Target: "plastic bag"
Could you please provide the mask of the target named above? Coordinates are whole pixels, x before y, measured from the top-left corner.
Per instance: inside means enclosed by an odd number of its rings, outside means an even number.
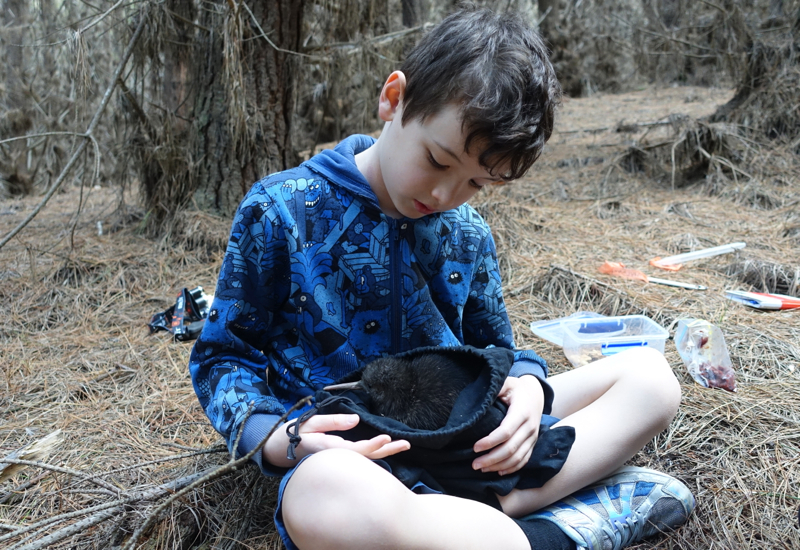
[[[151,334],[160,330],[172,333],[175,340],[182,341],[189,341],[197,338],[209,313],[211,303],[214,295],[205,295],[203,287],[198,286],[193,289],[183,288],[177,297],[176,304],[164,311],[153,315],[148,325]]]
[[[644,282],[648,282],[648,276],[641,271],[631,268],[627,268],[623,263],[606,261],[597,269],[601,273],[621,277],[627,279],[640,280]]]
[[[736,384],[735,375],[721,329],[706,321],[698,319],[682,319],[678,321],[675,338],[675,343],[679,354],[694,380],[705,387],[719,388],[734,392],[736,391]]]

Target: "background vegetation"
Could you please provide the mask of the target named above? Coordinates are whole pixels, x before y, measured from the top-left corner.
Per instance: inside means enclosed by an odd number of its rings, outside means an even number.
[[[280,548],[271,520],[276,485],[251,468],[232,463],[200,409],[185,371],[190,347],[146,331],[149,316],[172,305],[181,287],[214,286],[235,205],[253,181],[353,132],[376,132],[375,98],[386,76],[425,30],[454,7],[446,0],[163,0],[100,1],[2,0],[0,87],[0,370],[0,548]],[[670,341],[666,353],[682,384],[685,400],[673,424],[633,460],[669,472],[690,484],[701,504],[687,526],[678,533],[642,544],[638,548],[800,548],[797,514],[800,491],[800,310],[762,314],[723,299],[726,287],[800,295],[800,181],[800,0],[493,0],[482,4],[523,12],[547,37],[567,97],[547,152],[524,180],[483,192],[472,202],[494,227],[517,344],[541,352],[555,373],[570,367],[559,349],[531,335],[528,324],[586,309],[605,314],[645,313],[667,327],[678,317],[702,317],[723,328],[740,385],[737,394],[701,388],[688,376]],[[749,244],[741,253],[688,266],[677,274],[654,273],[646,259],[742,240]],[[599,276],[595,268],[605,260],[622,261],[651,275],[703,283],[710,291],[695,293]]]

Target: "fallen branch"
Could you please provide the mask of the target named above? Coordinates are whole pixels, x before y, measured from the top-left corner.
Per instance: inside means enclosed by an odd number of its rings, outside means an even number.
[[[1,463],[8,464],[13,464],[23,466],[32,466],[61,473],[63,473],[77,477],[83,481],[93,483],[99,486],[112,491],[118,494],[120,489],[103,480],[99,479],[94,476],[88,476],[82,472],[68,468],[49,464],[44,462],[28,460],[7,458],[3,458]]]
[[[104,514],[96,513],[108,511],[116,514],[124,510],[125,506],[138,502],[153,500],[172,493],[217,470],[218,466],[181,478],[142,492],[101,504],[79,510],[62,513],[16,529],[12,532],[0,537],[0,543],[45,527],[84,515],[95,513],[92,517],[96,520],[91,523],[85,523],[89,519],[80,521],[84,527],[95,525],[107,519]],[[57,542],[73,533],[64,534],[66,527],[46,537],[49,544]],[[58,533],[62,534],[59,538],[52,538]]]
[[[131,550],[143,533],[152,526],[159,514],[176,500],[185,494],[199,486],[207,483],[225,474],[235,471],[241,466],[247,464],[256,453],[261,451],[263,446],[279,426],[283,424],[291,413],[310,403],[312,396],[307,396],[288,409],[272,427],[266,436],[249,452],[236,460],[231,459],[228,463],[218,468],[177,492],[167,499],[154,509],[126,543],[121,550]],[[236,438],[237,445],[241,434],[241,429]]]
[[[120,511],[122,507],[118,507],[95,515],[70,525],[58,531],[31,544],[23,546],[15,545],[7,550],[40,550],[47,547],[52,544],[72,535],[76,534],[87,528],[102,522],[114,516]]]
[[[232,458],[223,465],[211,467],[197,473],[136,493],[116,487],[94,477],[111,473],[97,474],[90,476],[79,471],[38,462],[13,460],[31,466],[35,466],[75,476],[84,482],[92,482],[106,489],[113,489],[117,498],[104,503],[60,514],[23,526],[5,526],[9,532],[0,536],[0,544],[21,537],[25,538],[16,541],[8,550],[40,550],[54,544],[114,517],[118,517],[128,511],[133,504],[156,501],[166,498],[153,509],[125,543],[123,549],[131,549],[142,535],[151,527],[163,510],[187,493],[199,487],[237,470],[246,465],[256,452],[260,452],[265,442],[285,421],[292,412],[306,405],[311,399],[307,398],[300,401],[280,418],[261,442],[250,452],[237,459]],[[141,463],[135,466],[142,466],[179,458],[185,458],[202,454],[227,450],[214,447],[163,459]],[[32,540],[53,526],[82,516],[88,516],[62,527],[40,539]],[[129,469],[125,468],[113,472]]]

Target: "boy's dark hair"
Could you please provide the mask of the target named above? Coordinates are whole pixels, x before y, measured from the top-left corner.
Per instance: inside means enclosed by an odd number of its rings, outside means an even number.
[[[468,6],[446,18],[423,38],[409,54],[400,69],[406,76],[406,87],[403,98],[403,125],[415,119],[423,121],[450,103],[459,107],[466,135],[465,151],[473,144],[483,149],[477,160],[491,172],[501,167],[505,171],[497,176],[510,180],[521,177],[538,158],[553,129],[554,111],[560,100],[561,89],[541,38],[515,14],[496,14],[488,10]]]

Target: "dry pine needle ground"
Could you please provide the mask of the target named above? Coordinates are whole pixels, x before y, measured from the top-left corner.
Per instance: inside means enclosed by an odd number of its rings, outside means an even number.
[[[633,462],[669,472],[690,485],[699,501],[697,511],[681,531],[636,546],[640,549],[800,549],[800,310],[770,313],[753,311],[723,298],[727,288],[800,294],[797,157],[779,148],[750,151],[750,179],[722,170],[674,189],[671,180],[625,169],[620,161],[632,146],[670,138],[669,125],[647,125],[677,114],[700,119],[731,96],[730,91],[694,88],[662,89],[568,101],[547,151],[526,180],[486,191],[473,202],[494,227],[504,274],[506,295],[519,346],[533,348],[549,360],[554,373],[570,368],[560,349],[534,336],[527,327],[532,321],[563,316],[582,309],[607,314],[645,313],[666,326],[682,316],[706,319],[722,328],[738,376],[737,394],[700,387],[691,379],[669,340],[666,354],[683,386],[683,406],[671,426],[635,457]],[[122,544],[165,496],[118,506],[104,521],[90,522],[104,511],[92,511],[226,462],[228,457],[195,400],[187,370],[190,344],[173,343],[164,333],[149,336],[145,324],[152,314],[171,305],[180,288],[201,285],[212,292],[230,221],[188,213],[166,241],[154,242],[138,235],[135,223],[109,233],[120,217],[115,189],[92,189],[69,249],[71,221],[78,189],[71,188],[57,196],[21,234],[0,251],[0,397],[0,457],[61,428],[64,440],[45,462],[52,467],[28,466],[0,487],[0,546],[7,548],[103,548]],[[276,484],[245,467],[184,495],[165,509],[140,540],[141,548],[281,548],[270,522]],[[693,262],[676,274],[657,273],[646,263],[650,258],[742,240],[748,246],[738,254]],[[705,284],[709,291],[695,292],[607,277],[596,272],[604,260],[619,261],[651,275]],[[37,204],[37,198],[0,201],[0,230],[4,235]],[[58,542],[47,542],[57,532],[68,534]],[[99,236],[97,221],[107,230]]]

